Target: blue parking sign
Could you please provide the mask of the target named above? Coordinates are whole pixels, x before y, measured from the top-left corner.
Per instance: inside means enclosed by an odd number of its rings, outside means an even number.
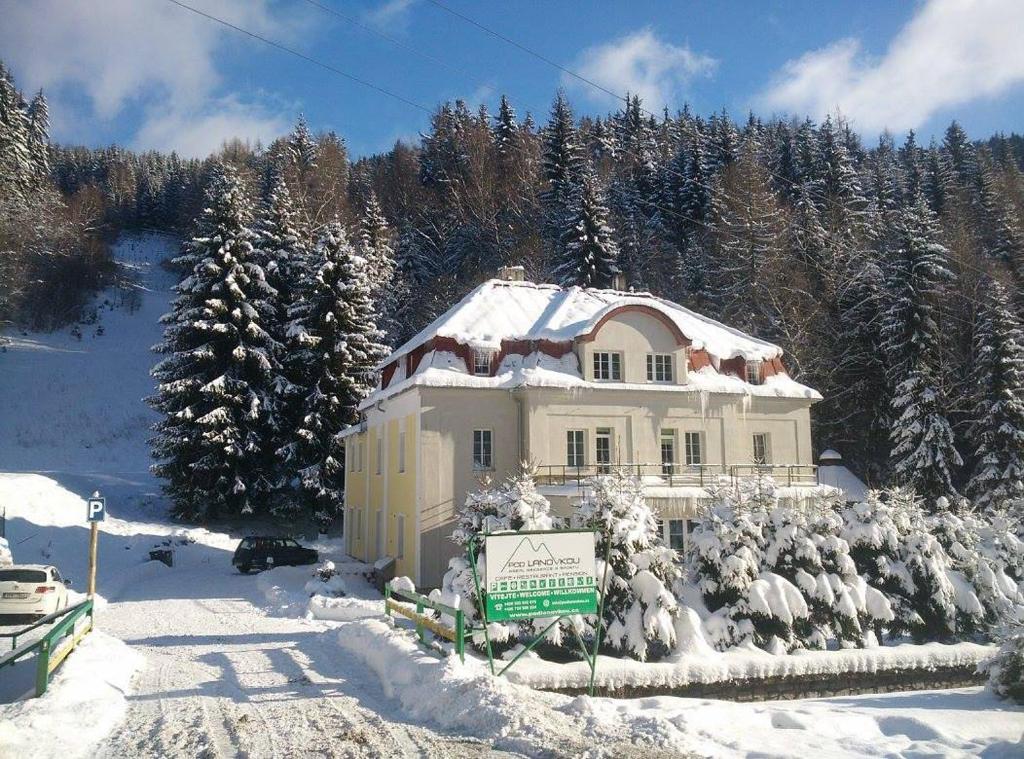
[[[87,504],[87,520],[91,522],[103,521],[105,518],[105,498],[101,497],[93,497],[88,499]]]

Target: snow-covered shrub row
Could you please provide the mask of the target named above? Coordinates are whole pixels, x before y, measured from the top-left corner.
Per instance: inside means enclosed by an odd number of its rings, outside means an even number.
[[[892,620],[893,613],[884,595],[861,578],[850,555],[849,545],[841,536],[843,522],[827,499],[811,510],[779,505],[773,482],[766,477],[712,489],[714,500],[693,531],[689,556],[690,580],[699,590],[710,613],[704,623],[710,638],[720,650],[749,643],[779,653],[801,648],[825,648],[831,641],[845,647],[874,645],[872,626]]]
[[[944,502],[931,514],[912,493],[898,489],[872,493],[865,502],[846,507],[824,496],[808,508],[780,505],[771,482],[757,480],[716,490],[713,501],[693,532],[688,562],[691,582],[697,586],[709,613],[704,624],[718,649],[750,643],[771,651],[875,645],[881,632],[891,638],[908,635],[919,641],[952,641],[985,636],[1002,623],[1021,618],[1024,608],[1021,565],[1024,553],[1011,521],[1005,516],[980,517],[970,513],[954,514]]]
[[[995,656],[984,666],[988,670],[990,688],[1001,698],[1013,700],[1024,705],[1024,624],[1007,625],[1002,635],[1000,647]]]

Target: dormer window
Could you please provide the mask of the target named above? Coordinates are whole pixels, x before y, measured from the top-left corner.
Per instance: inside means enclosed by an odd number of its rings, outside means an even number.
[[[493,351],[475,350],[473,353],[473,374],[477,376],[490,376],[493,357]]]
[[[760,361],[747,361],[745,365],[745,374],[746,382],[753,385],[758,385],[762,384],[762,367]]]
[[[617,352],[595,352],[593,355],[593,376],[594,380],[608,381],[622,381],[622,363],[621,354]]]
[[[673,354],[647,354],[647,378],[648,382],[664,383],[670,383],[674,381],[673,361]]]

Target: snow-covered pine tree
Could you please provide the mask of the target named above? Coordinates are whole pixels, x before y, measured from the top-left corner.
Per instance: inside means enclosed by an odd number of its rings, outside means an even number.
[[[41,89],[33,98],[27,109],[28,125],[28,150],[36,180],[43,181],[48,177],[50,169],[49,152],[49,130],[50,126],[48,105]]]
[[[997,281],[987,280],[984,286],[987,291],[979,317],[975,338],[975,374],[977,398],[972,435],[977,444],[976,455],[977,463],[966,491],[978,508],[1003,508],[1024,503],[1024,328],[1012,309],[1006,289]]]
[[[366,260],[365,271],[372,293],[379,303],[390,291],[395,273],[395,262],[391,228],[385,217],[376,193],[371,190],[367,198],[364,210],[359,222],[358,253]],[[379,307],[378,312],[383,313],[389,309]]]
[[[518,150],[520,129],[516,119],[515,111],[505,95],[501,95],[499,109],[493,129],[493,137],[495,149],[503,161],[509,162],[513,160]]]
[[[559,92],[553,105],[549,122],[544,129],[541,168],[544,180],[544,187],[540,194],[541,206],[550,241],[557,247],[578,196],[584,167],[584,158],[572,111],[563,93]]]
[[[887,626],[888,632],[895,637],[904,634],[921,621],[910,600],[916,591],[916,585],[903,560],[902,550],[906,536],[910,533],[913,516],[921,511],[914,506],[914,494],[895,489],[884,493],[872,490],[865,501],[853,505],[843,511],[843,527],[840,535],[847,543],[858,574],[866,580],[868,585],[880,591],[889,602],[894,617]],[[881,641],[882,624],[876,622],[876,633]]]
[[[617,264],[619,253],[613,230],[608,221],[609,214],[596,175],[588,167],[584,172],[579,193],[562,235],[561,258],[553,272],[555,278],[562,286],[610,287],[615,274],[619,271]]]
[[[152,452],[157,461],[153,469],[164,481],[176,514],[197,519],[265,511],[273,493],[271,444],[277,424],[274,382],[279,375],[278,360],[282,347],[262,325],[273,317],[275,292],[266,282],[262,268],[253,260],[252,204],[240,179],[231,167],[216,166],[207,196],[207,205],[198,221],[198,232],[175,262],[192,272],[176,287],[177,297],[170,313],[161,319],[165,326],[164,340],[154,349],[165,356],[152,370],[159,387],[149,403],[165,417],[155,425]]]
[[[303,297],[292,306],[287,334],[292,356],[306,367],[305,396],[301,403],[300,419],[294,441],[280,450],[289,479],[297,485],[301,502],[312,507],[318,519],[327,520],[341,511],[344,486],[343,455],[337,433],[358,420],[358,404],[374,389],[376,365],[389,353],[375,324],[376,315],[363,259],[354,252],[339,222],[332,222],[323,232],[313,256],[316,269],[303,289]]]
[[[605,627],[604,641],[610,647],[642,661],[660,658],[668,654],[675,644],[674,620],[679,615],[679,604],[670,589],[681,575],[676,552],[661,543],[653,513],[644,496],[642,483],[623,471],[590,479],[588,491],[574,516],[574,526],[597,532],[598,583],[605,582],[603,622]],[[609,565],[605,574],[603,557],[609,549]]]
[[[942,336],[936,319],[946,284],[954,278],[946,267],[948,251],[939,241],[933,215],[919,195],[900,213],[897,230],[898,248],[888,276],[888,292],[892,301],[882,323],[882,348],[891,389],[890,470],[893,481],[913,488],[933,504],[938,497],[957,495],[952,481],[954,469],[962,464],[945,411],[939,380],[941,370],[939,344]]]

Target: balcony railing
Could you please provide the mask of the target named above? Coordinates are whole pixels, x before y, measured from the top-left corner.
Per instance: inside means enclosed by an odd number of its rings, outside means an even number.
[[[588,464],[580,466],[562,465],[537,465],[535,478],[538,485],[573,485],[580,487],[591,477],[616,471],[622,471],[639,478],[648,486],[691,486],[704,487],[717,483],[722,476],[736,479],[759,475],[772,477],[778,485],[818,485],[818,467],[814,465],[692,465],[649,463]]]

